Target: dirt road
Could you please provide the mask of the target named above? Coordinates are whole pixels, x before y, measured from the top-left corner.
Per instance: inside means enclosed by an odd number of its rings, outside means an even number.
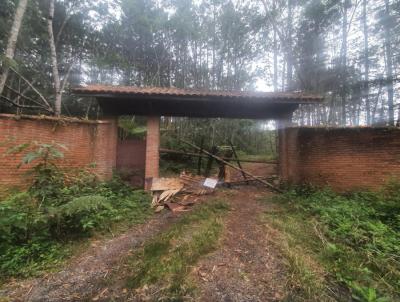
[[[225,228],[220,248],[207,256],[198,264],[193,273],[196,277],[197,283],[200,290],[199,301],[280,301],[284,296],[285,274],[278,255],[268,242],[265,230],[259,219],[261,214],[268,209],[266,205],[256,200],[268,194],[263,187],[244,186],[227,192],[225,199],[231,204],[232,209],[225,222]]]
[[[136,226],[127,232],[112,239],[97,242],[93,241],[88,249],[83,253],[75,257],[68,262],[67,267],[59,272],[49,274],[39,278],[12,283],[6,286],[0,293],[0,301],[30,301],[34,302],[44,301],[48,302],[55,301],[81,301],[88,296],[93,296],[97,294],[99,286],[112,270],[114,266],[119,260],[127,255],[133,250],[175,221],[177,217],[168,212],[164,213],[153,218],[145,224]]]
[[[215,196],[207,198],[222,198],[230,204],[231,209],[224,219],[224,230],[217,250],[205,256],[192,268],[191,277],[195,282],[196,289],[194,297],[189,300],[200,301],[281,301],[285,295],[285,274],[281,258],[268,242],[267,234],[260,219],[263,212],[270,210],[266,204],[257,200],[269,194],[264,187],[245,186],[234,189],[218,191]],[[93,242],[90,248],[70,261],[65,269],[56,273],[51,273],[43,277],[14,283],[6,286],[0,293],[0,302],[2,297],[9,301],[84,301],[97,300],[107,278],[119,261],[152,237],[168,228],[178,217],[168,212],[164,212],[143,225],[135,227],[124,234],[112,239],[101,242]],[[106,294],[102,300],[107,301]]]

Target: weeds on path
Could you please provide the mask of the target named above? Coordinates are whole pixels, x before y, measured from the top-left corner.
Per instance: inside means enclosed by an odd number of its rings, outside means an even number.
[[[217,200],[206,204],[201,205],[193,209],[193,212],[183,217],[167,231],[159,235],[145,244],[143,248],[130,257],[123,266],[126,271],[122,274],[127,276],[126,286],[139,291],[147,288],[150,296],[155,300],[170,301],[178,301],[191,294],[194,288],[187,277],[191,270],[193,265],[198,261],[201,256],[207,254],[215,248],[222,230],[222,223],[221,219],[223,215],[228,209],[227,203]],[[121,272],[116,272],[120,276]]]

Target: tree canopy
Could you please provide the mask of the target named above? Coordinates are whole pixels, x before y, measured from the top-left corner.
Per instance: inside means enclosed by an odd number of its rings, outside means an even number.
[[[7,49],[15,24],[15,16],[23,0],[5,0],[0,2],[0,52],[2,56],[2,76],[8,71],[1,99],[0,112],[34,112],[61,113],[65,115],[98,116],[98,109],[94,102],[85,102],[69,93],[70,87],[86,83],[234,90],[306,91],[325,95],[326,103],[320,106],[304,106],[295,113],[294,121],[301,125],[394,125],[399,120],[399,60],[400,0],[256,0],[91,0],[28,0],[13,56],[7,55]],[[54,17],[50,12],[54,3]]]

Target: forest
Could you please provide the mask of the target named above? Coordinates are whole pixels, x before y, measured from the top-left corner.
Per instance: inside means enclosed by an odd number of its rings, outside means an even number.
[[[400,302],[400,171],[399,167],[400,129],[400,0],[0,0],[0,249],[0,301],[325,301]],[[73,93],[73,88],[90,84],[174,87],[188,89],[235,91],[301,92],[324,96],[324,103],[300,106],[293,114],[292,125],[312,128],[278,130],[274,121],[238,119],[201,119],[162,116],[159,142],[158,121],[146,141],[149,164],[127,176],[118,164],[118,148],[126,139],[147,137],[146,116],[120,116],[117,124],[105,118],[95,98],[83,98]],[[241,181],[229,183],[226,166],[236,168]],[[147,191],[140,190],[129,180],[131,176],[143,181]],[[136,147],[130,149],[127,158],[140,160]],[[157,181],[176,184],[156,189]],[[293,185],[284,175],[302,178]],[[199,153],[183,148],[183,144],[199,149]],[[157,172],[144,180],[146,171],[151,169]],[[313,135],[301,135],[300,130],[315,131]],[[215,184],[213,188],[205,186],[212,180]]]
[[[0,50],[2,61],[0,88],[1,99],[0,112],[61,114],[69,116],[98,117],[100,113],[95,102],[84,101],[70,93],[70,88],[78,85],[96,83],[106,84],[230,90],[305,91],[324,95],[324,105],[310,107],[304,106],[295,113],[294,122],[300,125],[356,126],[361,125],[394,125],[399,123],[399,61],[400,1],[394,0],[239,0],[97,0],[93,1],[61,0],[5,0],[0,2]],[[265,127],[265,122],[252,122],[250,131]],[[226,121],[213,121],[221,128]],[[169,119],[180,124],[180,119]]]

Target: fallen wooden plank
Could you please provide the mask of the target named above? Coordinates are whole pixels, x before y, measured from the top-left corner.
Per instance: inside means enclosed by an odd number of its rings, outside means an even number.
[[[169,202],[165,203],[165,206],[169,208],[171,211],[175,213],[175,212],[179,212],[188,211],[187,207],[176,203],[172,203]]]
[[[205,177],[189,175],[184,172],[180,175],[181,182],[185,185],[183,191],[187,193],[191,193],[195,195],[201,195],[213,193],[214,189],[203,186],[206,179]]]
[[[177,194],[181,191],[183,187],[179,189],[177,189],[164,191],[160,196],[158,200],[159,203],[168,201],[171,198]]]
[[[150,189],[152,191],[161,191],[178,190],[183,188],[183,185],[179,178],[153,178],[152,181]]]

